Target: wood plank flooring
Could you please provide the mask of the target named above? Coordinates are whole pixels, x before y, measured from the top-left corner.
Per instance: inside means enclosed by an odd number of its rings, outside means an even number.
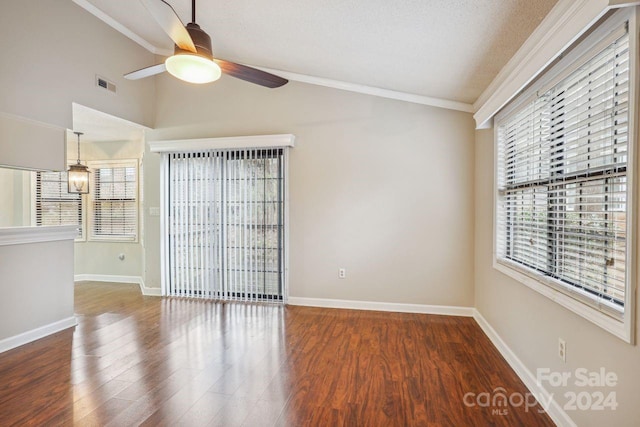
[[[0,355],[0,426],[50,425],[109,426],[403,426],[553,426],[547,415],[539,412],[540,407],[478,405],[478,393],[524,395],[528,392],[472,318],[311,308],[212,303],[208,301],[143,297],[135,285],[84,283],[76,285],[76,310],[78,326]]]

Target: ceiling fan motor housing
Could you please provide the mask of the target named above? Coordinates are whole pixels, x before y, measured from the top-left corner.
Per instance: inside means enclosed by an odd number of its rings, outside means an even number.
[[[206,32],[202,30],[198,24],[192,22],[187,24],[186,28],[196,48],[198,55],[208,58],[209,60],[213,60],[213,55],[211,45],[211,38]],[[179,46],[175,45],[174,50],[174,55],[183,54],[192,54],[194,53],[180,48]]]

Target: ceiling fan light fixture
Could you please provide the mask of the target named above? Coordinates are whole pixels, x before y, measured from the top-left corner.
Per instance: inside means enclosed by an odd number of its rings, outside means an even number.
[[[167,71],[175,77],[184,81],[198,84],[212,82],[218,79],[222,72],[233,77],[268,88],[276,88],[288,83],[288,80],[270,73],[244,65],[213,57],[211,38],[196,22],[196,1],[192,0],[192,20],[185,26],[169,2],[165,0],[139,0],[174,43],[174,55],[170,57],[163,63],[139,69],[124,75],[126,79],[135,80],[156,75]]]
[[[198,84],[209,83],[218,80],[221,76],[221,68],[213,61],[200,55],[189,53],[183,53],[174,55],[166,59],[165,64],[167,70],[170,74],[179,79],[188,82]]]

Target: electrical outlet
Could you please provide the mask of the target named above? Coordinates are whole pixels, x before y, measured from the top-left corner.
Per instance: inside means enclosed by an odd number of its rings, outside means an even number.
[[[560,338],[558,340],[558,355],[562,360],[562,361],[566,363],[566,343],[564,339]]]
[[[344,268],[339,268],[338,278],[339,277],[341,279],[345,279],[346,277],[346,269]]]

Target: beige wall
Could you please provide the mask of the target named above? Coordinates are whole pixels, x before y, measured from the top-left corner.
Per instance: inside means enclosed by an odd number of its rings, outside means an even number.
[[[473,179],[474,133],[471,115],[463,113],[292,82],[280,89],[269,90],[227,77],[213,85],[194,87],[163,75],[158,82],[156,130],[150,133],[147,140],[155,140],[284,133],[295,133],[297,143],[290,156],[290,295],[300,297],[464,306],[473,306]],[[159,286],[158,218],[147,219],[147,286]],[[145,190],[148,206],[158,206],[158,154],[147,154]],[[339,267],[347,268],[347,279],[337,279]]]
[[[66,130],[62,127],[50,125],[16,116],[0,113],[0,166],[13,167],[34,170],[62,170],[66,169],[65,158],[65,138]]]
[[[291,82],[281,89],[268,90],[226,77],[214,85],[192,86],[165,76],[132,82],[122,79],[123,73],[155,63],[155,57],[69,1],[29,0],[5,2],[0,19],[0,42],[4,58],[11,58],[10,66],[0,67],[0,111],[70,128],[72,101],[145,125],[158,127],[148,137],[153,140],[281,133],[293,133],[297,137],[290,161],[290,292],[291,296],[444,305],[475,306],[529,369],[548,368],[554,371],[573,371],[580,366],[594,371],[601,367],[617,373],[620,382],[616,388],[619,405],[617,411],[569,413],[579,425],[635,425],[640,392],[640,351],[491,268],[493,147],[491,130],[474,133],[471,115],[462,113]],[[82,244],[76,259],[76,273],[141,275],[144,257],[146,286],[160,287],[159,218],[149,216],[149,207],[159,206],[159,155],[145,153],[145,248],[140,244]],[[13,250],[0,266],[19,265],[22,270],[41,271],[29,262],[45,263],[53,268],[70,255],[70,247],[52,254],[32,254],[27,245]],[[119,89],[116,96],[95,87],[95,73],[114,81]],[[8,319],[26,315],[35,322],[28,328],[51,320],[24,310],[20,313],[4,312]],[[47,305],[59,315],[69,314],[69,294],[58,304]],[[567,341],[567,364],[557,357],[558,336]],[[15,189],[14,177],[0,172],[0,181]],[[337,269],[347,268],[347,279],[337,279]],[[10,215],[3,211],[4,221],[15,222],[13,206]],[[104,148],[112,157],[120,149],[116,147]],[[547,388],[560,397],[566,389]],[[8,191],[0,193],[4,201],[13,197]],[[126,256],[124,264],[116,258],[122,251]],[[0,337],[17,332],[2,329]]]
[[[5,59],[0,70],[0,112],[23,117],[64,128],[72,128],[72,101],[131,121],[148,125],[153,124],[155,89],[155,80],[129,81],[121,77],[127,72],[155,63],[155,56],[99,20],[71,1],[41,0],[4,2],[0,16],[0,49]],[[84,248],[78,259],[80,274],[94,269],[94,274],[109,274],[142,275],[142,245],[114,248],[109,244],[103,255],[108,262],[98,267],[100,248]],[[95,80],[96,73],[116,84],[117,94],[96,87]],[[28,150],[29,143],[23,145],[28,156],[51,156],[50,152],[39,150]],[[114,254],[122,252],[126,254],[125,262],[120,262]],[[64,160],[63,145],[57,151]],[[10,195],[4,191],[0,196],[3,200]],[[10,221],[16,226],[15,214]],[[75,156],[75,146],[70,154]],[[5,215],[5,207],[0,210]],[[60,257],[57,262],[65,262]]]
[[[76,242],[74,254],[75,262],[75,274],[110,275],[144,277],[144,257],[142,233],[143,225],[140,219],[139,228],[140,237],[138,242]],[[34,197],[31,181],[33,173],[24,171],[0,168],[0,227],[27,226],[32,225],[31,205]],[[82,160],[142,159],[144,141],[83,142],[81,148]],[[76,141],[73,139],[68,141],[68,163],[75,163],[77,150]],[[125,254],[124,260],[119,259],[119,254]],[[88,196],[84,195],[86,207],[88,202]],[[85,227],[89,225],[85,220]],[[138,174],[143,173],[142,168]]]
[[[10,169],[0,167],[0,227],[29,226],[31,219],[31,200],[30,196],[31,190],[30,172]]]
[[[137,242],[104,242],[92,241],[76,242],[74,254],[75,258],[75,275],[109,275],[143,277],[144,273],[144,254],[142,234],[144,225],[139,220],[139,238]],[[116,141],[86,142],[81,144],[81,154],[82,160],[103,160],[142,159],[144,143],[141,139],[136,141]],[[74,158],[77,149],[76,140],[68,140],[69,162],[75,162]],[[88,239],[88,195],[85,195],[85,225],[87,229],[86,235]],[[141,182],[143,170],[139,169],[139,178]],[[119,259],[120,254],[124,254],[124,260]]]
[[[3,59],[3,65],[0,69],[0,111],[26,117],[65,128],[72,128],[71,103],[75,102],[136,122],[149,125],[153,122],[154,80],[128,81],[122,77],[124,73],[156,63],[153,55],[70,1],[46,0],[3,1],[0,17],[0,49]],[[96,73],[114,82],[118,90],[116,95],[98,88],[95,83]]]
[[[0,342],[5,339],[73,317],[73,270],[70,264],[62,261],[73,257],[73,247],[72,240],[68,240],[9,245],[0,245],[0,291],[3,295],[0,299],[0,311],[2,318],[0,325]]]
[[[0,168],[0,227],[8,227],[16,225],[14,222],[14,170],[8,169]]]
[[[492,269],[493,149],[493,130],[476,131],[475,218],[475,297],[476,307],[507,344],[535,376],[538,368],[547,368],[555,372],[569,372],[573,374],[578,367],[597,372],[601,367],[617,374],[619,379],[617,387],[601,389],[605,391],[615,391],[619,405],[616,411],[569,411],[568,413],[579,426],[635,426],[638,422],[638,403],[640,399],[640,348],[624,342],[520,283]],[[594,389],[573,386],[573,380],[569,380],[567,388],[544,386],[554,395],[561,406],[567,402],[564,396],[565,391],[590,392]],[[563,363],[558,354],[558,337],[565,338],[567,347],[567,362]]]

